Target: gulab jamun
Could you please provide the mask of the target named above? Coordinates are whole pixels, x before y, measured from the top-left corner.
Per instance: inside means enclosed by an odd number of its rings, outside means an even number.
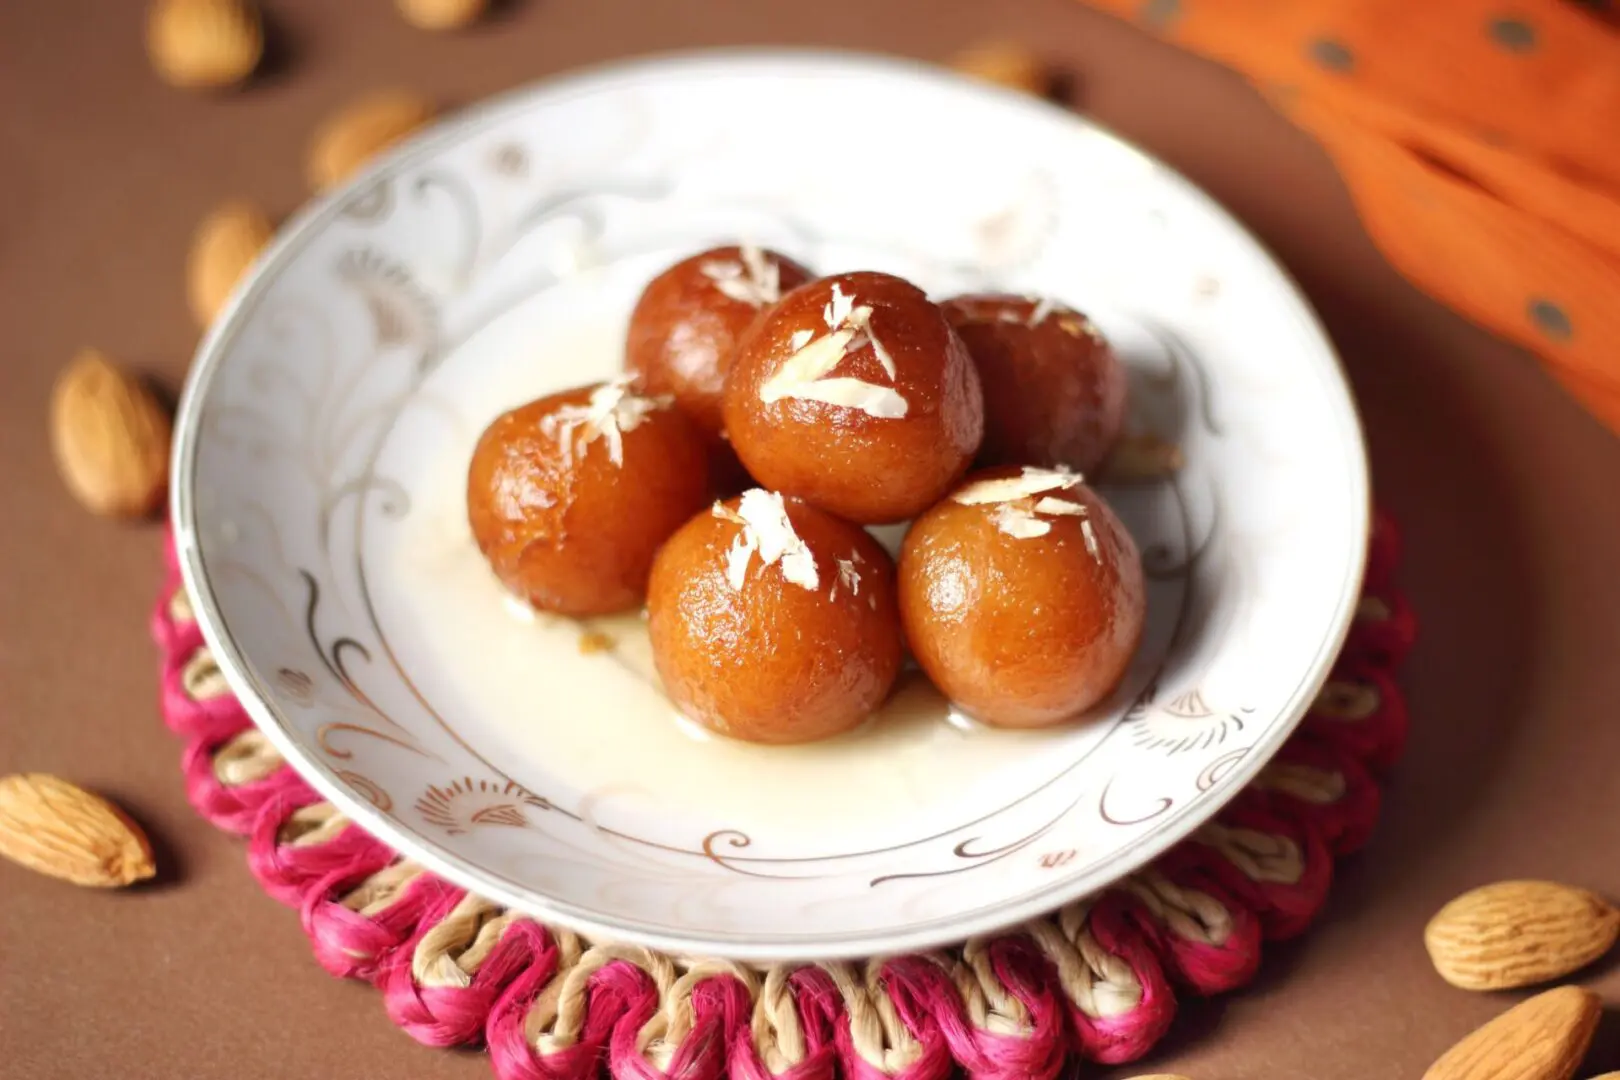
[[[911,525],[902,547],[898,571],[901,616],[913,656],[942,692],[971,715],[992,726],[1027,728],[1051,726],[1079,715],[1103,700],[1120,683],[1139,645],[1145,618],[1145,583],[1138,550],[1129,533],[1107,504],[1072,471],[1024,466],[979,471]]]
[[[964,473],[979,445],[984,427],[979,376],[966,349],[940,310],[920,289],[898,277],[876,272],[855,272],[820,279],[798,287],[762,316],[739,343],[727,381],[724,414],[727,433],[744,466],[763,486],[800,497],[847,520],[868,524],[895,522],[912,517],[936,501]]]
[[[975,294],[946,301],[941,307],[973,358],[982,384],[986,428],[977,461],[982,465],[1027,464],[1070,467],[1089,473],[1102,463],[1119,436],[1126,415],[1127,375],[1104,336],[1086,316],[1052,300],[999,294]]]
[[[782,254],[750,245],[718,247],[687,258],[659,274],[644,289],[630,317],[624,361],[649,393],[673,395],[675,401],[711,438],[720,439],[723,427],[722,402],[727,370],[738,341],[763,311],[780,300],[783,293],[811,279],[810,271]]]
[[[756,743],[785,744],[824,739],[855,727],[888,697],[902,661],[903,645],[895,594],[894,565],[887,552],[864,530],[801,501],[755,488],[696,516],[671,537],[654,562],[648,593],[648,626],[655,663],[669,696],[688,717],[719,734]]]
[[[599,615],[632,608],[641,603],[656,550],[677,528],[713,498],[706,439],[668,396],[646,396],[632,387],[627,377],[551,395],[502,414],[483,432],[471,459],[467,483],[468,518],[475,541],[505,588],[541,610],[572,616]]]

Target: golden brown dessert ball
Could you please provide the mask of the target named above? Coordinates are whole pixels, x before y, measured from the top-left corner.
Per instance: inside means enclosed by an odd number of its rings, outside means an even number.
[[[811,279],[808,269],[776,252],[745,245],[714,248],[683,260],[658,275],[646,286],[631,315],[626,342],[626,365],[650,393],[673,395],[676,403],[709,435],[719,439],[723,428],[722,401],[727,370],[737,343],[763,310],[776,303],[784,293]]]
[[[899,670],[903,648],[895,595],[893,562],[867,532],[799,500],[754,488],[693,518],[668,541],[654,563],[648,596],[649,631],[655,662],[669,696],[686,715],[715,732],[751,742],[781,744],[819,740],[854,728],[887,697]]]
[[[748,470],[763,486],[795,495],[854,522],[883,523],[908,519],[936,501],[967,468],[983,434],[983,408],[978,377],[965,347],[939,309],[918,288],[895,276],[859,271],[817,280],[795,289],[761,317],[737,348],[727,382],[724,417],[732,445]]]
[[[1125,370],[1100,332],[1086,316],[1048,300],[997,294],[975,294],[948,300],[941,306],[973,358],[980,377],[985,405],[985,434],[978,458],[981,464],[1063,465],[1087,472],[1100,466],[1118,437],[1125,419],[1127,387]]]
[[[483,433],[472,456],[467,483],[468,517],[477,544],[506,588],[539,609],[571,616],[597,615],[632,608],[641,602],[656,549],[688,518],[712,499],[706,440],[668,396],[646,397],[622,379],[553,394],[500,415]]]
[[[1077,716],[1104,699],[1120,682],[1139,644],[1145,617],[1145,584],[1138,551],[1129,533],[1104,501],[1071,471],[1005,467],[977,472],[911,526],[903,544],[898,571],[902,619],[913,656],[942,692],[974,717],[994,726],[1025,728],[1049,726]]]

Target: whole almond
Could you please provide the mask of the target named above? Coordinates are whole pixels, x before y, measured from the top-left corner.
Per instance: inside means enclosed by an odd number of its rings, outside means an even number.
[[[400,13],[408,23],[420,29],[431,30],[448,30],[463,27],[478,18],[487,7],[487,0],[396,0],[396,5]]]
[[[1528,986],[1564,977],[1606,954],[1620,934],[1620,912],[1597,895],[1580,888],[1545,881],[1505,881],[1470,890],[1445,905],[1428,924],[1424,942],[1436,970],[1449,984],[1469,990],[1494,990]]]
[[[407,91],[392,90],[379,92],[357,100],[329,117],[316,131],[309,150],[308,178],[317,191],[325,191],[343,182],[379,152],[400,141],[432,120],[436,111],[432,103],[419,95]]]
[[[1007,88],[1043,97],[1052,91],[1052,73],[1046,64],[1029,49],[1016,43],[993,41],[978,44],[960,52],[951,59],[950,64],[958,72]]]
[[[160,503],[166,490],[171,430],[169,415],[153,393],[138,379],[117,367],[96,349],[82,349],[58,378],[51,403],[51,441],[58,468],[70,492],[93,513],[117,517],[139,517],[152,512]]]
[[[44,774],[25,774],[0,777],[0,855],[38,872],[84,886],[115,888],[152,877],[156,870],[150,846],[142,830],[112,803],[59,778]]]
[[[194,316],[204,328],[211,324],[230,296],[235,286],[273,235],[274,227],[267,215],[252,202],[236,200],[222,205],[206,217],[197,228],[189,254],[187,268],[187,296]]]
[[[1598,995],[1579,987],[1563,986],[1544,992],[1503,1013],[1456,1044],[1427,1070],[1422,1080],[1571,1080],[1588,1048],[1602,1012]]]
[[[249,0],[158,0],[149,8],[146,32],[147,51],[153,67],[165,81],[180,88],[201,89],[227,87],[244,81],[258,65],[264,49],[263,27],[258,11]]]

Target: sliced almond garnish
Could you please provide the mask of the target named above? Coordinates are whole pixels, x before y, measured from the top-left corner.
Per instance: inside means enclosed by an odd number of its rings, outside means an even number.
[[[739,246],[739,260],[706,260],[700,267],[701,272],[713,282],[717,290],[729,298],[759,308],[777,303],[781,299],[780,276],[780,264],[756,246],[745,244]]]
[[[1056,312],[1064,310],[1063,306],[1048,296],[1038,296],[1030,298],[1035,304],[1028,317],[1027,326],[1034,327],[1039,325]]]
[[[859,596],[861,578],[855,564],[860,558],[858,552],[853,552],[850,559],[839,558],[835,560],[838,570],[838,574],[830,592],[829,599],[836,600],[841,585],[852,596]]]
[[[778,371],[760,386],[759,399],[767,405],[786,398],[809,400],[859,410],[880,419],[898,419],[907,416],[908,402],[891,386],[882,386],[851,377],[831,377],[831,372],[851,353],[870,343],[874,355],[892,381],[898,374],[893,358],[873,332],[870,322],[873,309],[868,305],[856,305],[854,297],[835,283],[828,303],[824,306],[823,319],[830,333],[818,338],[808,329],[797,330],[789,340],[793,351]]]
[[[978,481],[960,488],[950,496],[952,500],[964,505],[981,505],[1007,502],[1051,491],[1071,488],[1083,482],[1082,475],[1066,468],[1047,469],[1026,465],[1018,476]]]
[[[1088,550],[1095,558],[1099,554],[1096,539],[1084,505],[1044,493],[1072,488],[1082,482],[1081,475],[1067,469],[1046,469],[1026,465],[1019,475],[975,482],[956,491],[949,497],[958,504],[995,506],[990,516],[999,531],[1016,539],[1032,539],[1051,532],[1051,523],[1042,517],[1061,516],[1079,517]]]
[[[623,448],[622,433],[638,427],[650,413],[670,407],[674,399],[668,395],[649,397],[637,394],[629,386],[632,377],[626,374],[595,388],[586,405],[564,405],[541,420],[541,430],[547,437],[556,439],[566,462],[573,463],[576,443],[582,453],[598,437],[605,441],[611,462],[616,466],[623,465]]]
[[[813,553],[794,530],[781,494],[754,488],[742,494],[735,512],[717,502],[713,510],[714,515],[742,527],[727,554],[727,580],[733,589],[742,590],[751,559],[757,555],[764,566],[779,565],[784,579],[810,591],[819,587],[819,575]]]

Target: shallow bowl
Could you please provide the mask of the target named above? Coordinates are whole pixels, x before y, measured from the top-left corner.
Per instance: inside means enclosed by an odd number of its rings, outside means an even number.
[[[1342,643],[1358,592],[1368,520],[1367,474],[1358,423],[1334,353],[1297,289],[1244,230],[1188,181],[1113,135],[1053,107],[906,62],[821,53],[735,52],[646,60],[545,83],[457,116],[402,147],[286,227],[200,348],[179,420],[172,503],[184,575],[209,646],[253,718],[308,781],[365,827],[444,877],[533,915],[591,935],[747,960],[827,959],[934,946],[1022,921],[1110,884],[1191,833],[1256,774],[1304,713]],[[465,522],[464,474],[472,444],[489,419],[518,402],[615,373],[630,305],[650,275],[693,250],[739,239],[774,247],[826,272],[869,267],[908,276],[937,296],[981,288],[1050,294],[1090,314],[1131,370],[1131,430],[1175,444],[1186,462],[1173,476],[1103,489],[1139,541],[1150,583],[1147,639],[1123,687],[1096,712],[1058,731],[998,733],[963,719],[914,673],[866,727],[821,745],[784,750],[707,739],[679,719],[658,686],[640,619],[552,620],[506,600],[477,553]]]

